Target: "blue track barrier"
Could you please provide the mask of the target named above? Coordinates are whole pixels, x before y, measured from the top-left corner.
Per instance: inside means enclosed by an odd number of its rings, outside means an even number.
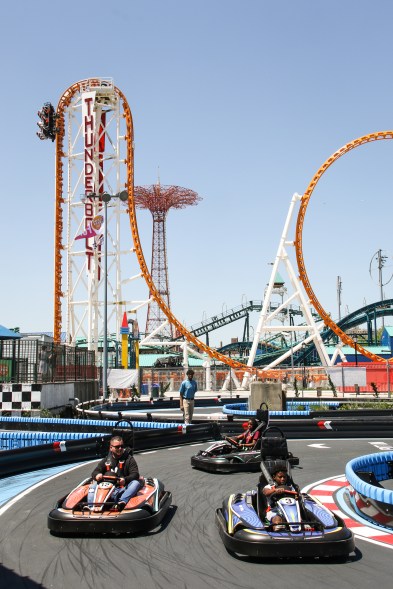
[[[248,403],[240,403],[238,404],[230,404],[224,405],[222,410],[224,414],[244,416],[247,417],[252,416],[256,416],[257,412],[248,410]],[[307,416],[311,413],[309,410],[297,411],[269,411],[269,416]]]
[[[108,435],[108,431],[90,433],[62,432],[34,432],[24,431],[22,432],[9,431],[0,433],[0,451],[3,451],[34,446],[44,444],[50,444],[57,441],[78,440]],[[151,422],[142,421],[144,422],[131,422],[133,427],[137,430],[147,430],[175,428],[182,424]],[[95,425],[100,424],[105,427],[109,426],[113,428],[118,422],[114,421],[109,421],[97,422],[95,419],[90,421]],[[50,418],[45,421],[53,422],[62,425],[69,422],[74,424],[76,420],[51,420]],[[130,426],[128,422],[121,422],[122,427],[129,428]],[[87,420],[79,420],[81,425],[87,425]],[[2,418],[5,419],[18,419],[19,423],[24,424],[19,418]],[[31,422],[33,418],[24,418]],[[43,424],[43,419],[37,418]]]
[[[393,491],[385,488],[380,485],[381,482],[393,479],[393,452],[386,452],[384,453],[372,454],[356,458],[347,464],[345,473],[350,486],[348,493],[349,498],[352,506],[357,513],[366,519],[377,525],[384,527],[390,530],[393,529]]]
[[[309,416],[312,410],[320,408],[322,406],[328,406],[332,408],[337,408],[340,404],[339,402],[331,401],[326,402],[316,401],[291,401],[287,402],[287,411],[269,411],[269,416]],[[248,403],[238,403],[234,404],[225,404],[222,410],[224,414],[235,415],[244,415],[245,417],[256,416],[257,412],[248,410]],[[304,409],[298,411],[297,407],[304,407]]]
[[[50,444],[59,441],[75,440],[80,439],[95,438],[99,435],[106,435],[108,434],[86,433],[76,433],[66,432],[62,433],[52,432],[0,432],[0,451],[4,451],[22,448],[26,448],[43,444]]]

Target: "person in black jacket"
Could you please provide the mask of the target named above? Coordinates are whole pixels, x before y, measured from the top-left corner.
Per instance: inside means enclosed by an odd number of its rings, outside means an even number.
[[[137,464],[131,453],[130,448],[125,448],[123,439],[119,436],[113,436],[110,441],[110,450],[108,456],[99,462],[91,475],[93,480],[88,493],[88,505],[92,506],[94,499],[94,495],[97,484],[102,480],[106,472],[114,473],[119,477],[118,485],[114,490],[111,497],[117,504],[116,506],[119,511],[123,510],[130,498],[136,495],[138,491],[141,487],[141,483]]]

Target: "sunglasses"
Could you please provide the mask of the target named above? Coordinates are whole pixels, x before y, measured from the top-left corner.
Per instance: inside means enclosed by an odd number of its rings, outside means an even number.
[[[111,445],[111,447],[116,449],[118,448],[122,448],[125,446],[123,445]]]

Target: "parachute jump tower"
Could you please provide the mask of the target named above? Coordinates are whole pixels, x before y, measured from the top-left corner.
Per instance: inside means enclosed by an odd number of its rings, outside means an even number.
[[[182,209],[188,206],[196,205],[201,199],[195,191],[177,186],[162,186],[158,183],[151,186],[138,186],[134,188],[134,199],[136,208],[147,209],[151,212],[153,219],[152,256],[150,273],[159,293],[161,298],[170,310],[170,297],[167,256],[166,233],[166,218],[170,209]],[[166,322],[166,316],[154,298],[149,303],[145,331],[146,335],[150,334],[162,325],[160,332],[160,338],[173,340],[173,328],[171,323]],[[148,297],[152,297],[151,291]]]

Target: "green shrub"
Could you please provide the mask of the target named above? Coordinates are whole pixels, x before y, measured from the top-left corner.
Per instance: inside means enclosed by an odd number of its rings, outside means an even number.
[[[371,409],[375,409],[377,410],[382,409],[386,409],[393,410],[393,401],[380,401],[376,402],[370,401],[363,401],[365,402],[344,403],[340,405],[339,410],[352,410]]]
[[[333,397],[337,397],[337,391],[335,386],[329,374],[328,376],[328,382],[331,389],[333,393]]]

